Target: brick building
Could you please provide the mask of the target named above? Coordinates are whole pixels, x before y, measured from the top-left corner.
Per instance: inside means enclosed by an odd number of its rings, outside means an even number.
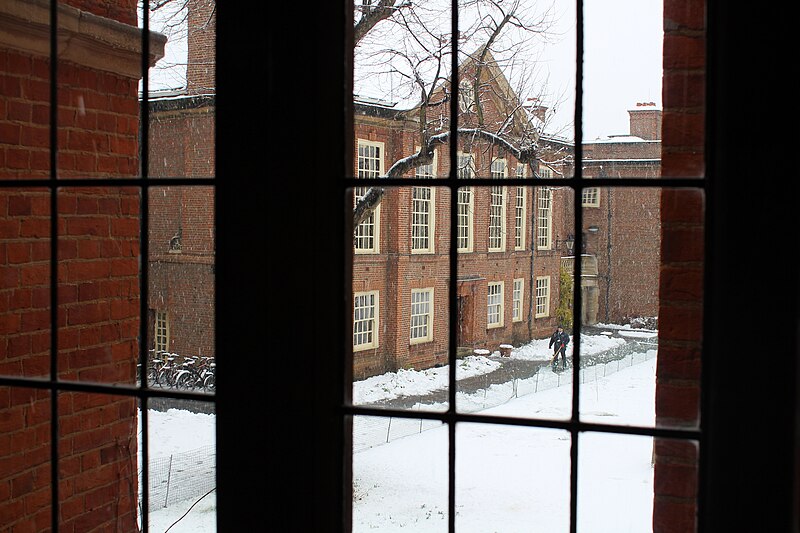
[[[152,221],[150,225],[148,318],[151,335],[148,348],[186,355],[215,356],[214,337],[214,254],[215,244],[213,187],[173,187],[151,189],[150,202]],[[214,155],[214,73],[215,3],[210,0],[191,0],[187,5],[189,35],[186,86],[180,90],[153,92],[150,101],[150,139],[149,176],[154,177],[210,177],[214,175],[215,162]]]
[[[557,322],[561,265],[572,271],[571,197],[561,187],[532,186],[528,187],[475,187],[458,193],[465,222],[460,249],[457,319],[459,353],[472,353],[475,348],[495,350],[502,344],[516,345],[549,335]],[[389,188],[371,221],[359,228],[355,248],[356,300],[370,318],[354,319],[355,375],[360,378],[400,368],[425,368],[446,362],[448,350],[449,191],[429,187]],[[195,192],[190,198],[178,188],[165,187],[150,197],[154,221],[150,235],[150,348],[189,355],[215,355],[213,343],[213,190]],[[599,189],[586,204],[586,221],[582,320],[588,324],[657,315],[658,197],[653,193],[631,213],[624,192],[614,199]],[[186,88],[151,94],[151,176],[210,176],[213,172],[214,100],[213,77],[214,49],[207,44],[215,23],[213,2],[199,0],[190,4]],[[473,57],[462,66],[464,80],[480,72],[478,100],[485,129],[498,128],[511,117],[512,129],[506,137],[518,145],[537,142],[540,153],[537,162],[524,164],[497,146],[480,140],[461,145],[462,155],[471,157],[460,172],[477,178],[494,177],[556,178],[571,176],[571,142],[541,135],[536,127],[546,109],[534,106],[524,110],[490,52],[479,70]],[[353,175],[384,175],[392,164],[420,150],[420,108],[399,109],[384,100],[356,97]],[[587,175],[658,176],[660,111],[649,107],[631,111],[631,135],[585,144]],[[402,176],[432,178],[449,173],[448,142],[438,146],[432,161]],[[425,122],[447,127],[447,105],[425,110]],[[461,107],[460,124],[477,127],[475,102]],[[645,232],[635,241],[626,236],[633,227]],[[410,308],[427,311],[411,317]]]
[[[56,378],[83,384],[134,385],[139,345],[139,248],[140,189],[133,187],[91,186],[85,179],[135,177],[139,169],[139,114],[137,87],[141,73],[141,34],[136,25],[136,2],[125,0],[103,2],[72,0],[58,6],[58,66],[53,71],[50,56],[50,3],[11,0],[0,4],[0,179],[0,371],[0,375],[12,378]],[[54,403],[51,389],[24,385],[0,387],[0,527],[5,531],[45,531],[51,529],[51,427],[54,404],[58,415],[58,486],[60,521],[64,531],[137,531],[137,398],[61,389]],[[51,157],[51,74],[57,71],[57,157]],[[163,55],[164,36],[151,36],[151,63]],[[51,188],[50,177],[84,179],[83,184]],[[51,376],[51,348],[57,347],[57,376]],[[51,218],[57,214],[57,246],[53,247]],[[56,316],[58,339],[51,338],[51,320]],[[13,185],[24,179],[26,186]]]
[[[571,175],[573,145],[568,141],[537,134],[538,158],[533,164],[520,163],[513,155],[483,141],[460,147],[461,158],[471,154],[470,167],[458,170],[466,177],[535,177],[530,186],[472,187],[459,190],[459,247],[456,327],[459,353],[470,354],[477,348],[495,351],[503,344],[519,345],[536,338],[548,337],[557,324],[561,267],[572,275],[574,256],[573,201],[570,191],[558,186],[557,179]],[[425,368],[446,363],[448,351],[448,297],[450,193],[433,187],[408,186],[388,189],[373,216],[357,230],[353,276],[355,312],[354,337],[354,377],[360,378],[400,368]],[[660,224],[659,190],[591,188],[584,191],[584,247],[582,255],[582,323],[589,325],[599,322],[627,323],[630,319],[658,316]],[[383,175],[391,164],[416,152],[419,127],[414,110],[397,110],[378,100],[356,101],[354,171],[359,178]],[[584,172],[586,177],[659,177],[661,111],[649,103],[630,110],[630,134],[584,143]],[[409,178],[434,178],[449,173],[449,144],[439,147],[433,162],[405,175]],[[504,111],[487,97],[485,114],[497,123],[504,121]],[[533,121],[542,108],[534,108],[520,120]],[[490,79],[498,84],[503,74],[493,71]],[[470,115],[462,117],[469,128]]]

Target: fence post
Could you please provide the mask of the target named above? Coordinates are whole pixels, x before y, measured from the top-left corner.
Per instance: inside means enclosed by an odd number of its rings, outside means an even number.
[[[386,443],[390,442],[389,441],[390,431],[392,419],[392,417],[389,417],[388,421],[387,432]]]
[[[168,476],[166,490],[165,495],[164,506],[162,507],[166,508],[168,504],[168,499],[171,477],[171,469],[173,457],[173,455],[170,455],[170,457],[168,469]]]

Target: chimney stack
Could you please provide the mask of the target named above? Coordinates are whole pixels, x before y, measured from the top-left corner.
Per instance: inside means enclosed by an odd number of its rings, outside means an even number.
[[[630,135],[639,137],[645,140],[661,140],[662,110],[656,107],[655,102],[638,102],[635,108],[629,110],[630,124]]]
[[[548,107],[541,104],[539,98],[528,98],[524,106],[530,116],[532,116],[536,118],[544,124]]]
[[[215,41],[216,23],[215,0],[188,0],[187,4],[188,14],[188,30],[189,34],[188,43],[187,88],[189,94],[209,94],[215,92]]]

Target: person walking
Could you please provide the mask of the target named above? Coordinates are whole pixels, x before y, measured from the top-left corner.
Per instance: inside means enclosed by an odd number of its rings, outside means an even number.
[[[566,347],[570,341],[569,335],[564,331],[562,326],[560,324],[557,329],[550,338],[549,347],[554,349],[552,364],[554,369],[557,367],[559,352],[562,360],[562,369],[566,369]]]

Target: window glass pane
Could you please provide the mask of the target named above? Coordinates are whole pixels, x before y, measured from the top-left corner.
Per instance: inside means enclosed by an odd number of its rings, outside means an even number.
[[[448,531],[448,427],[437,421],[358,416],[353,419],[353,455],[352,459],[353,491],[352,511],[354,532],[379,530],[383,531],[407,529],[411,531],[444,533]]]
[[[95,187],[91,188],[70,187],[58,189],[59,231],[58,295],[60,327],[58,331],[59,371],[61,379],[120,384],[135,384],[139,344],[139,309],[140,190],[136,188]]]
[[[655,439],[651,437],[594,433],[581,433],[579,437],[578,482],[578,531],[610,531],[627,530],[644,532],[665,529],[696,532],[697,492],[697,442],[690,440]]]
[[[0,374],[18,377],[48,377],[50,372],[51,316],[51,288],[50,195],[48,189],[18,188],[2,188],[0,192],[0,329]]]
[[[578,476],[578,531],[612,531],[625,530],[646,532],[653,531],[653,463],[654,451],[652,437],[590,433],[581,433],[579,437]]]
[[[166,38],[163,55],[149,71],[149,135],[148,172],[150,177],[214,177],[215,154],[214,150],[215,122],[216,5],[215,0],[189,0],[166,2],[149,1],[150,29]]]
[[[550,364],[553,354],[551,337],[560,321],[560,275],[563,255],[567,253],[564,238],[571,230],[565,224],[571,189],[546,187],[498,186],[459,188],[459,195],[470,200],[464,203],[464,215],[460,216],[458,238],[463,241],[458,250],[457,321],[458,356],[464,360],[463,364],[481,370],[458,380],[459,411],[478,412],[524,396],[538,405],[525,416],[549,418],[569,418],[571,402],[571,374],[553,371]]]
[[[552,430],[479,424],[459,424],[457,428],[456,481],[456,530],[476,533],[500,529],[510,531],[529,531],[568,532],[570,523],[570,438],[567,432]]]
[[[127,25],[136,25],[136,12],[132,5],[126,9],[116,3],[94,3],[81,3],[79,9],[61,4],[58,15],[59,37],[70,44],[59,49],[57,72],[58,110],[58,143],[57,166],[59,177],[106,178],[135,176],[139,174],[139,110],[137,90],[142,71],[141,40],[137,34],[133,39]],[[158,56],[163,48],[163,40],[153,39],[151,43],[151,53]]]
[[[381,191],[379,203],[356,229],[354,237],[352,280],[353,404],[409,409],[445,410],[448,402],[449,290],[450,259],[449,254],[449,189],[441,187],[374,187]]]
[[[450,5],[446,2],[415,4],[400,4],[356,1],[354,5],[354,119],[356,176],[424,177],[447,174],[441,167],[447,160],[446,151],[437,148],[447,136],[448,99],[447,84],[451,61]],[[380,150],[380,163],[375,162],[372,157]],[[404,119],[413,115],[412,121]]]
[[[578,312],[582,325],[580,382],[581,386],[581,419],[601,422],[651,426],[655,424],[656,370],[659,377],[659,409],[665,414],[677,409],[681,417],[661,416],[658,425],[696,425],[699,406],[699,346],[685,343],[701,326],[701,312],[697,302],[688,305],[688,296],[702,294],[703,231],[702,226],[703,198],[699,191],[650,188],[599,188],[598,206],[583,205],[583,248],[581,256],[581,308]],[[635,395],[635,399],[616,398],[611,392],[608,381],[612,375],[630,382],[625,394]],[[662,224],[662,212],[665,208],[668,216],[679,215],[681,220]],[[568,269],[572,280],[574,268],[570,261]],[[663,303],[659,297],[660,292],[669,297]],[[665,337],[661,334],[665,323]]]
[[[9,530],[13,529],[43,531],[50,530],[52,493],[50,485],[51,475],[51,397],[49,391],[18,387],[0,387],[0,462],[3,466],[0,470],[0,511],[3,517],[3,527]]]
[[[214,290],[215,260],[214,188],[201,186],[150,187],[149,200],[148,325],[148,351],[150,355],[151,385],[211,393],[215,392],[215,356],[214,329],[215,295]]]
[[[47,178],[51,175],[50,134],[51,108],[51,70],[46,51],[50,48],[50,0],[39,2],[4,2],[2,6],[4,39],[0,51],[0,82],[2,97],[0,101],[0,180],[16,179]]]
[[[528,176],[536,175],[538,164],[546,162],[563,172],[553,177],[569,176],[573,114],[575,57],[574,46],[574,6],[564,2],[550,3],[546,6],[530,1],[512,3],[459,1],[459,14],[459,147],[463,152],[475,154],[476,176],[485,177],[514,176],[513,171],[517,161],[529,168]],[[501,170],[502,162],[494,163],[497,159],[506,161],[506,171]]]
[[[134,458],[138,443],[136,398],[126,396],[68,392],[61,392],[58,399],[59,431],[60,438],[58,452],[60,483],[59,490],[61,527],[65,530],[84,530],[93,528],[135,530],[138,508],[138,472]]]
[[[584,3],[584,99],[583,103],[584,141],[593,141],[599,138],[624,142],[627,135],[647,140],[660,139],[662,67],[663,63],[663,4],[661,0],[604,2],[590,0]]]
[[[149,400],[148,425],[148,440],[149,510],[148,519],[150,531],[165,531],[173,525],[187,531],[216,531],[216,419],[213,404],[201,402],[153,398]]]

